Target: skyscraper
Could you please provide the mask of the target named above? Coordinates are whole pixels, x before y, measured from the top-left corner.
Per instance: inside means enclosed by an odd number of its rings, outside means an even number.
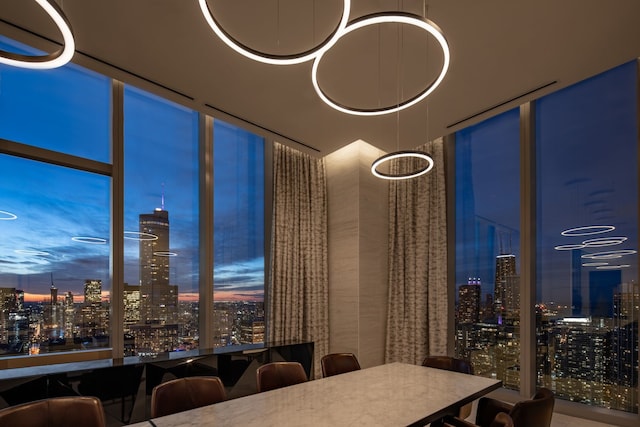
[[[512,254],[501,254],[496,257],[496,266],[494,290],[494,301],[495,315],[500,316],[506,309],[507,302],[510,294],[508,283],[509,278],[516,275],[516,257]]]
[[[481,290],[481,282],[479,278],[469,278],[467,285],[460,285],[458,293],[459,304],[458,309],[458,323],[475,323],[479,322],[480,316]]]

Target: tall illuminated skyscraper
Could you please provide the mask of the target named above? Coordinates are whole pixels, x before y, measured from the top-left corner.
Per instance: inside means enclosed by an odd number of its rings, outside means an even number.
[[[86,279],[84,287],[84,300],[85,304],[101,304],[101,284],[102,286],[101,280],[94,280]]]
[[[504,254],[496,256],[496,266],[494,292],[494,301],[495,315],[500,316],[506,309],[507,300],[509,299],[509,283],[508,279],[516,275],[516,257],[512,254]]]
[[[481,282],[479,278],[469,278],[467,285],[460,285],[458,292],[459,305],[458,308],[458,323],[475,323],[479,322],[480,314],[481,292]]]

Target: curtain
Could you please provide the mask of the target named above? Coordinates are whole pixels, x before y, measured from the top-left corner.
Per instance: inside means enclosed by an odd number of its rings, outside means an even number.
[[[389,300],[388,304],[385,361],[420,364],[427,355],[446,354],[447,346],[447,266],[446,203],[444,157],[444,144],[441,138],[421,146],[416,150],[430,153],[435,163],[433,170],[426,175],[406,180],[390,181],[389,202]],[[392,164],[392,173],[415,171],[424,165],[424,160],[410,159]]]
[[[268,338],[271,342],[294,340],[313,341],[315,376],[320,377],[320,358],[327,353],[329,345],[327,241],[327,199],[324,161],[274,142],[273,159],[273,216],[270,279],[267,292]]]

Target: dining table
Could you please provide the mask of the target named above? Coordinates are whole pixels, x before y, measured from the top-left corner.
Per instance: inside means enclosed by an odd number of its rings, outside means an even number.
[[[137,423],[133,427],[180,427],[225,426],[321,427],[358,426],[424,426],[449,414],[455,414],[458,408],[502,386],[501,380],[404,363],[389,363],[376,366],[225,401],[210,405]]]

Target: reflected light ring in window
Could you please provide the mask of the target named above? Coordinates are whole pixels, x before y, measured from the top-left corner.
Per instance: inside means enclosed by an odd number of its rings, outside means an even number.
[[[17,219],[17,215],[7,211],[4,211],[0,210],[0,220],[13,220]]]
[[[94,237],[82,236],[74,236],[70,239],[73,241],[81,243],[94,244],[100,245],[108,243],[107,242],[107,240],[103,238]]]
[[[619,258],[623,256],[628,255],[636,254],[638,252],[635,250],[626,249],[628,250],[620,250],[608,251],[598,252],[590,254],[586,254],[581,256],[582,258],[591,259],[610,259]]]
[[[585,240],[581,243],[587,247],[596,247],[611,246],[621,244],[628,239],[627,237],[619,236],[620,237],[615,237],[597,238]]]
[[[607,225],[592,225],[590,226],[585,226],[567,229],[561,232],[561,235],[566,236],[583,236],[588,235],[599,234],[609,232],[615,230],[615,226]]]
[[[586,247],[586,245],[582,244],[566,244],[564,245],[559,245],[554,247],[555,250],[572,250],[581,249]]]

